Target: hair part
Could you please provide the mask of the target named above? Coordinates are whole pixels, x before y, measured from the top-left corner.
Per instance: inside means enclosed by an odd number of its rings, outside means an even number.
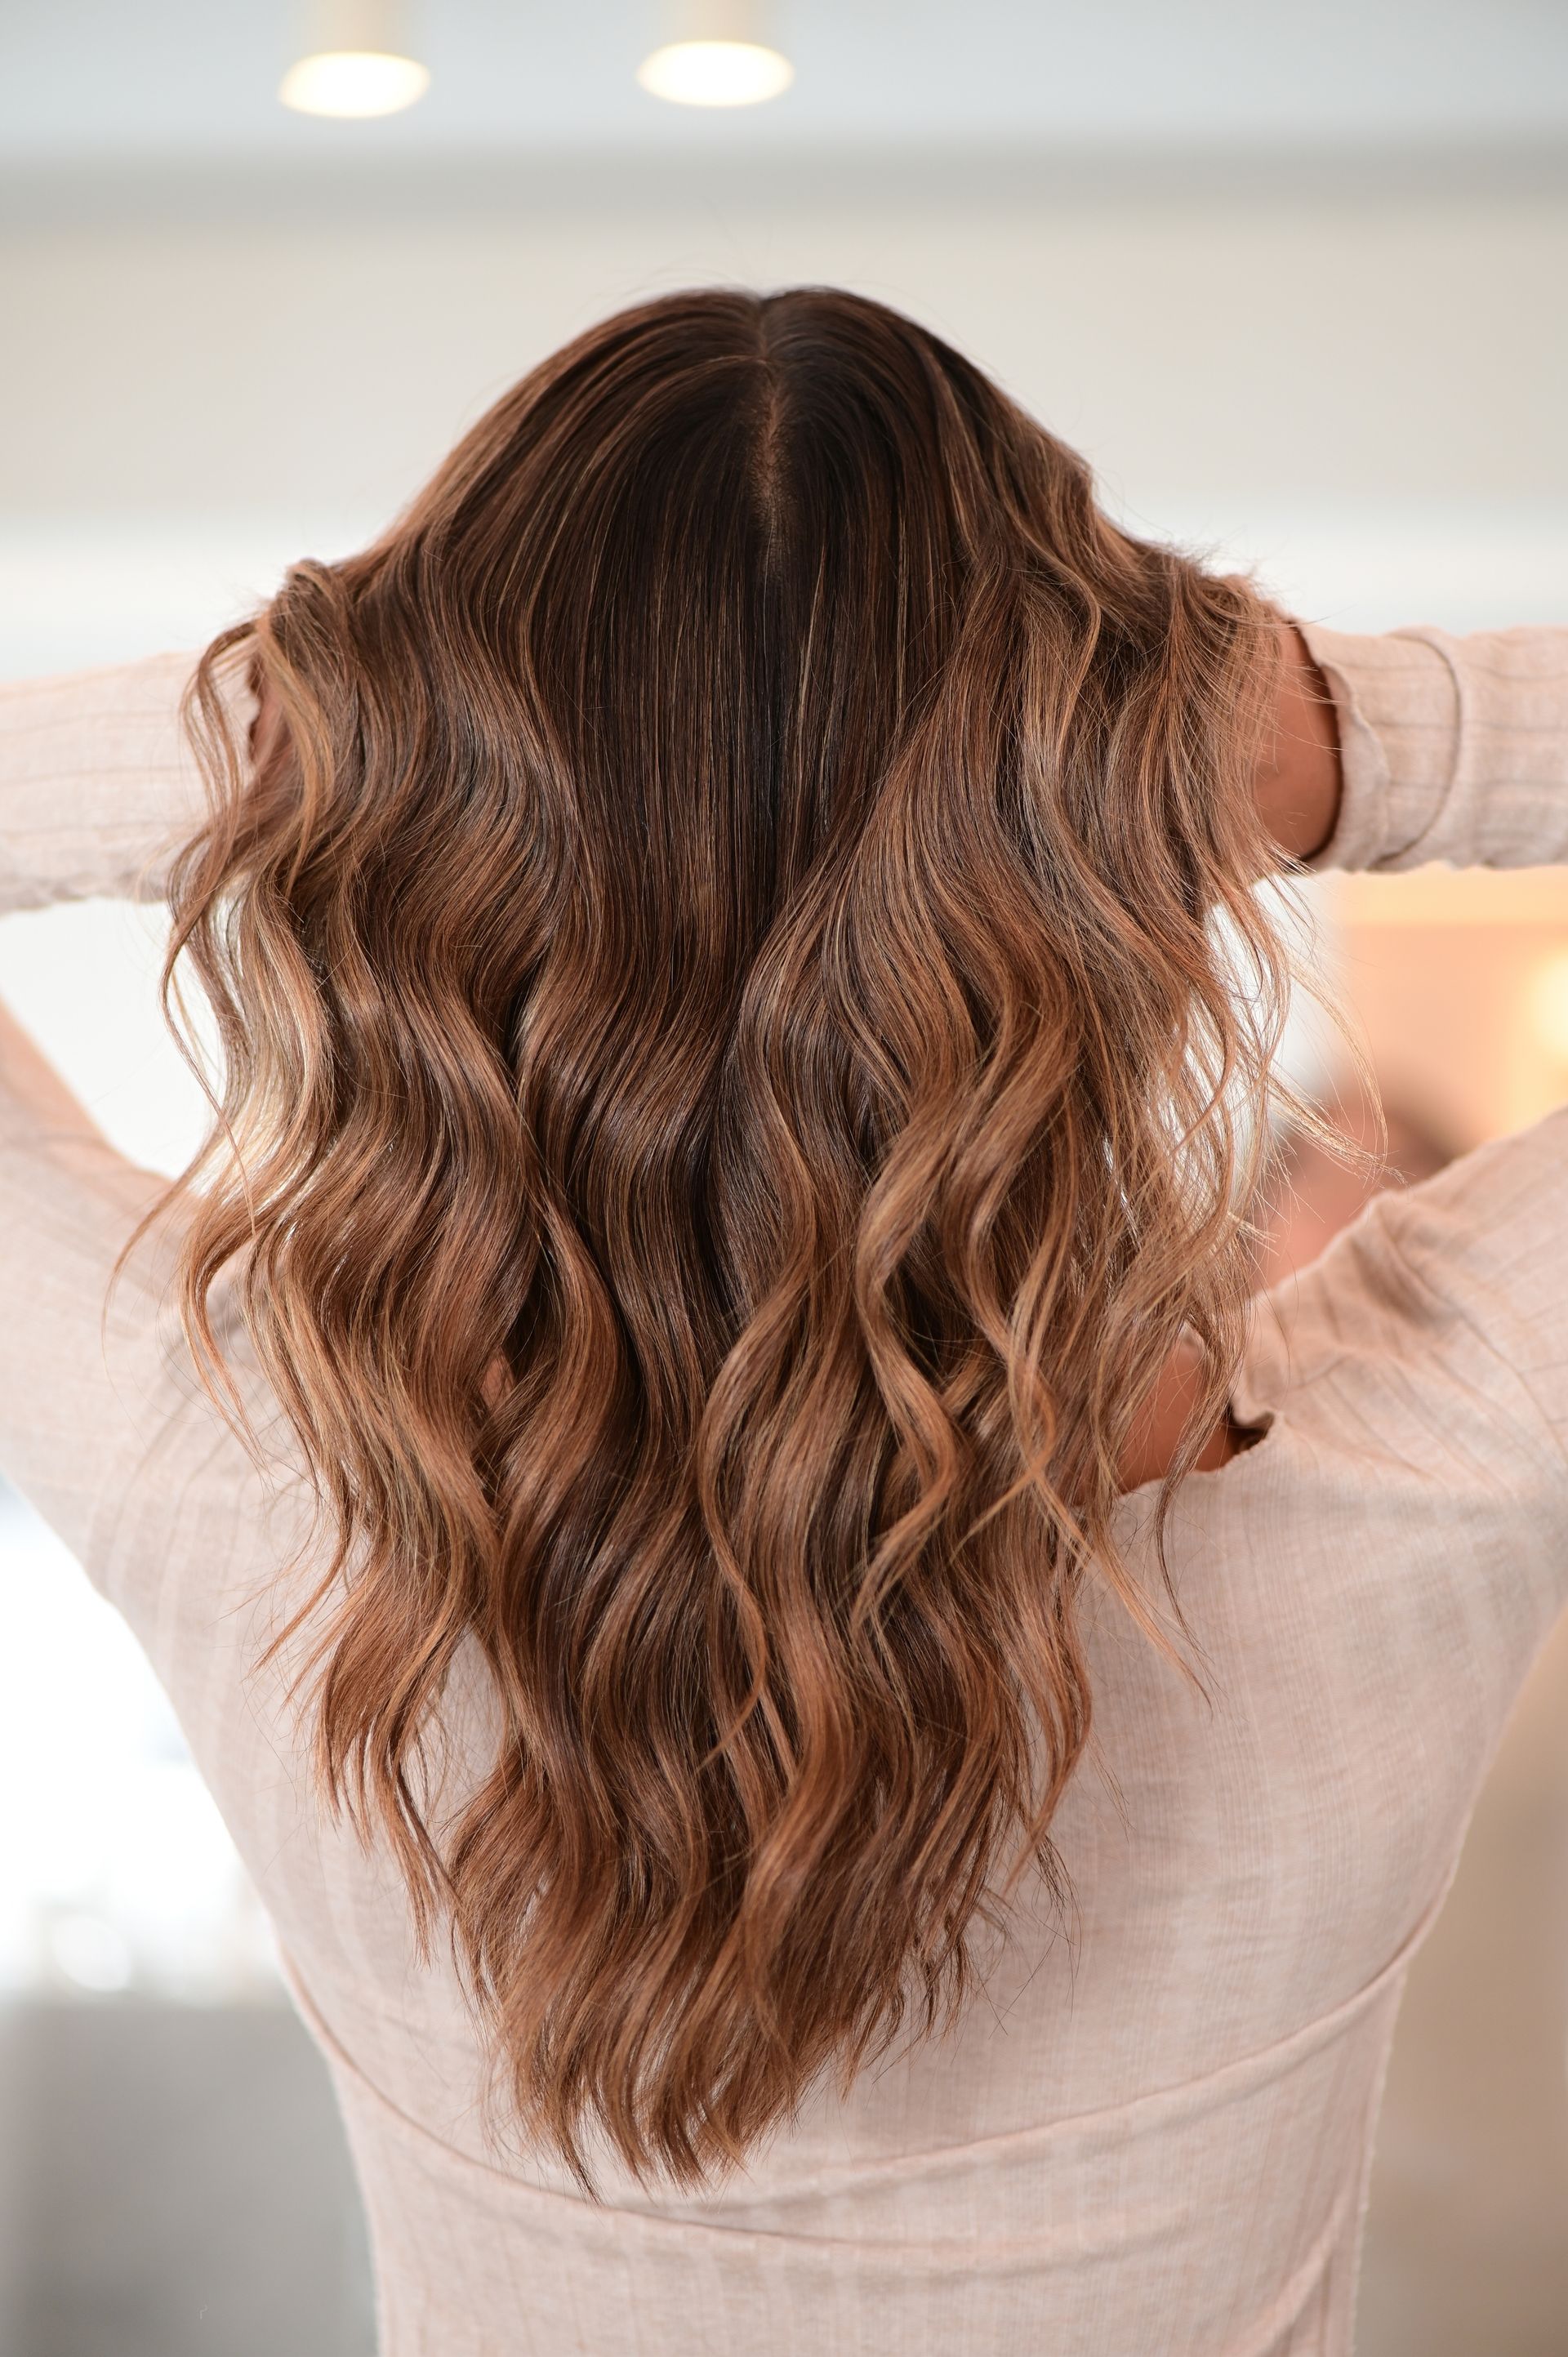
[[[1114,1545],[1118,1451],[1176,1343],[1201,1359],[1192,1426],[1161,1506],[1228,1397],[1244,1332],[1246,1224],[1284,993],[1284,953],[1251,888],[1271,863],[1250,787],[1274,689],[1273,614],[1254,589],[1110,522],[1085,464],[931,332],[862,296],[808,289],[675,294],[596,326],[507,393],[381,539],[344,563],[297,565],[268,607],[209,646],[192,690],[211,814],[176,863],[163,1003],[184,954],[215,1010],[225,1071],[210,1135],[159,1206],[183,1203],[179,1305],[197,1364],[220,1375],[208,1292],[233,1262],[247,1326],[333,1529],[329,1564],[285,1637],[316,1611],[313,1765],[328,1804],[388,1840],[410,1889],[422,1955],[440,1915],[524,2132],[557,2148],[591,2197],[590,2131],[636,2173],[693,2187],[731,2168],[828,2070],[844,2091],[909,2021],[921,2038],[951,2022],[974,1980],[973,1938],[1031,1873],[1064,1895],[1049,1827],[1091,1724],[1078,1600],[1100,1578],[1159,1643],[1166,1627]],[[442,1840],[421,1811],[418,1768],[459,1644],[482,1648],[501,1712],[494,1761]],[[224,715],[220,673],[246,661],[277,717],[249,764]]]

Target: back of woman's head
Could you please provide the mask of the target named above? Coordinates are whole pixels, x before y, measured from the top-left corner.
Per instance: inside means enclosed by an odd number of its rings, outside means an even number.
[[[209,649],[199,686],[214,810],[176,871],[169,967],[187,951],[218,1014],[226,1060],[221,1117],[190,1171],[181,1299],[194,1349],[216,1369],[207,1289],[237,1258],[249,1327],[335,1526],[321,1587],[315,1756],[326,1793],[393,1843],[424,1939],[441,1910],[527,2132],[553,2141],[592,2190],[590,2130],[635,2169],[693,2183],[734,2161],[829,2067],[843,2087],[911,2016],[919,2035],[948,2022],[974,1977],[973,1936],[1030,1869],[1061,1895],[1049,1820],[1085,1743],[1091,1703],[1074,1606],[1086,1577],[1109,1581],[1153,1635],[1165,1625],[1112,1544],[1118,1457],[1138,1406],[1183,1336],[1199,1357],[1193,1434],[1222,1402],[1241,1334],[1245,1164],[1277,1015],[1275,948],[1250,889],[1266,862],[1247,783],[1273,679],[1270,612],[1247,587],[1112,527],[1083,464],[929,331],[859,296],[811,290],[675,295],[593,328],[506,394],[381,542],[348,563],[299,565],[265,611]],[[501,1734],[490,1771],[440,1843],[420,1812],[415,1769],[457,1649],[471,1637],[493,1671]],[[225,742],[220,673],[248,656],[264,703],[253,770]]]

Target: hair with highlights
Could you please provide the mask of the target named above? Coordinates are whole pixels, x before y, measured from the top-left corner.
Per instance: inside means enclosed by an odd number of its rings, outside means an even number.
[[[1177,1343],[1198,1354],[1193,1417],[1160,1509],[1224,1405],[1244,1333],[1248,1222],[1287,970],[1254,883],[1273,863],[1250,790],[1277,677],[1273,610],[1251,585],[1112,523],[1083,462],[935,335],[870,299],[811,289],[686,292],[629,309],[578,337],[498,401],[385,535],[346,562],[298,564],[268,606],[206,650],[187,713],[208,777],[209,817],[175,863],[163,1004],[184,955],[215,1013],[224,1070],[210,1134],[180,1178],[179,1311],[206,1383],[223,1389],[208,1291],[231,1262],[258,1359],[296,1437],[332,1546],[312,1598],[313,1767],[329,1805],[392,1846],[424,1954],[441,1920],[518,2119],[596,2193],[586,2139],[684,2188],[722,2176],[828,2072],[843,2091],[908,2022],[918,2038],[949,2026],[976,1978],[974,1939],[1030,1875],[1052,1904],[1066,1895],[1050,1822],[1090,1727],[1079,1609],[1087,1580],[1105,1582],[1156,1643],[1168,1625],[1114,1544],[1119,1451]],[[440,1838],[421,1812],[418,1770],[459,1645],[474,1639],[494,1680],[498,1748]],[[252,748],[238,743],[220,674],[248,663],[264,714]]]

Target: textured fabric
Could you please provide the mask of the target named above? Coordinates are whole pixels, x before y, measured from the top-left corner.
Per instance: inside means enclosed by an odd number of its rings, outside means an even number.
[[[479,2050],[448,1962],[418,1968],[396,1873],[317,1806],[282,1663],[258,1676],[248,1666],[287,1603],[276,1569],[306,1529],[303,1473],[232,1315],[219,1325],[267,1448],[258,1470],[198,1386],[164,1294],[173,1240],[140,1248],[100,1328],[110,1262],[160,1180],[115,1154],[14,1025],[0,1026],[0,1464],[71,1546],[145,1645],[275,1923],[295,2000],[330,2064],[361,2178],[377,2266],[381,2357],[989,2356],[1052,2351],[1081,2357],[1340,2357],[1348,2348],[1371,2131],[1405,1967],[1447,1889],[1472,1803],[1515,1694],[1568,1591],[1568,1113],[1474,1154],[1423,1187],[1378,1200],[1316,1265],[1259,1304],[1236,1405],[1266,1437],[1179,1494],[1168,1552],[1204,1667],[1200,1695],[1107,1605],[1089,1611],[1097,1738],[1055,1826],[1076,1899],[1070,1921],[1021,1918],[956,2033],[865,2073],[845,2102],[823,2092],[724,2190],[659,2199],[605,2162],[606,2207],[585,2204],[559,2164],[485,2136]],[[1568,858],[1568,630],[1360,637],[1308,630],[1341,710],[1348,791],[1328,862],[1396,870],[1428,859],[1500,865]],[[0,693],[0,906],[159,889],[169,850],[202,806],[175,723],[188,655]],[[444,1706],[451,1775],[473,1773],[491,1727],[479,1664],[467,1653]],[[1153,1591],[1148,1488],[1122,1501],[1122,1535]]]

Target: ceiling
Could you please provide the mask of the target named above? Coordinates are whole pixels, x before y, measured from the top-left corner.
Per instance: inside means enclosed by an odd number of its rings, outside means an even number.
[[[300,21],[289,0],[5,0],[0,12],[0,170],[99,168],[132,162],[173,167],[436,157],[451,159],[932,149],[1217,151],[1287,145],[1298,151],[1568,142],[1568,7],[1560,0],[1319,0],[1309,9],[1258,0],[778,0],[777,37],[797,65],[795,87],[770,104],[730,112],[672,107],[643,93],[632,70],[664,30],[658,0],[413,0],[417,48],[433,71],[429,96],[405,115],[347,125],[293,116],[274,98]]]

